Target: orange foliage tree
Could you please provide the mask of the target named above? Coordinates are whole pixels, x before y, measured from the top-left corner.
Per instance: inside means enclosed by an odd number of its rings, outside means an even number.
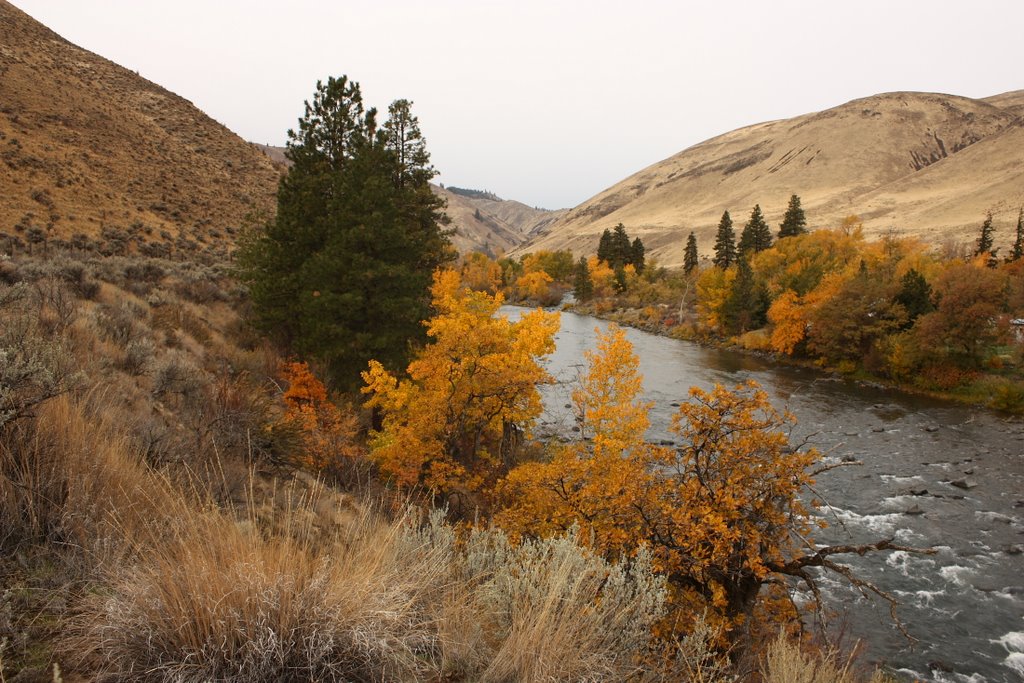
[[[979,366],[993,346],[1008,336],[1006,310],[1008,290],[1008,278],[1005,272],[986,267],[986,256],[968,263],[956,262],[949,265],[936,279],[935,286],[936,310],[919,317],[913,333],[923,353],[934,361],[948,360],[966,369]]]
[[[655,445],[645,441],[648,405],[638,400],[641,380],[636,357],[621,330],[614,328],[600,339],[598,351],[587,356],[592,366],[574,397],[585,438],[556,450],[549,462],[526,463],[513,470],[501,485],[502,510],[496,516],[497,523],[517,535],[552,535],[578,525],[599,551],[610,556],[629,556],[645,543],[651,549],[657,568],[669,577],[675,610],[673,628],[683,629],[705,610],[727,633],[752,627],[751,617],[763,597],[762,588],[775,575],[795,576],[816,591],[808,566],[827,566],[854,580],[848,569],[832,561],[831,555],[897,547],[885,540],[869,546],[814,547],[807,538],[815,523],[799,494],[812,480],[811,467],[820,460],[818,452],[790,443],[791,415],[776,411],[755,383],[708,391],[692,388],[689,402],[681,406],[671,428],[683,441],[677,449]]]
[[[385,475],[402,487],[420,487],[449,498],[454,493],[480,492],[510,467],[518,444],[542,408],[537,385],[551,379],[537,360],[553,350],[559,314],[533,310],[515,323],[497,313],[502,301],[501,295],[466,290],[455,271],[438,271],[431,291],[437,315],[426,323],[430,341],[407,367],[408,378],[399,380],[374,360],[363,374],[366,405],[383,413],[382,428],[371,436],[371,455]]]
[[[498,525],[516,534],[546,536],[564,532],[577,524],[583,527],[582,537],[592,536],[597,547],[607,555],[632,554],[640,538],[630,500],[636,497],[638,485],[652,459],[648,451],[652,446],[644,441],[644,434],[649,425],[648,410],[650,406],[638,400],[641,384],[637,359],[621,328],[613,325],[608,333],[599,335],[597,351],[585,353],[591,368],[572,396],[583,439],[556,449],[550,461],[525,463],[511,471],[501,486],[500,495],[505,505],[496,517]]]
[[[559,294],[553,291],[551,286],[553,282],[552,277],[542,270],[535,270],[526,273],[517,279],[515,285],[515,293],[519,299],[532,301],[547,305],[558,302]]]
[[[502,273],[501,266],[485,254],[478,252],[473,252],[465,255],[461,270],[462,281],[467,288],[476,291],[484,291],[494,294],[502,287]]]
[[[306,362],[288,362],[280,364],[280,377],[289,385],[283,396],[286,409],[282,424],[295,430],[299,439],[299,452],[293,457],[298,465],[314,471],[332,471],[341,473],[350,472],[361,452],[355,437],[358,431],[358,420],[351,411],[342,411],[328,396],[325,386],[312,372]]]

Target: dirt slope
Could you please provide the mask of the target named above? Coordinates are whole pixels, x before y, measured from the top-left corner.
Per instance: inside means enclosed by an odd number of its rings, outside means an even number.
[[[0,197],[0,234],[0,251],[13,240],[36,241],[35,249],[61,240],[112,251],[222,251],[234,241],[229,238],[252,212],[271,212],[279,171],[265,154],[201,112],[188,101],[107,60],[71,44],[7,2],[0,0]]]

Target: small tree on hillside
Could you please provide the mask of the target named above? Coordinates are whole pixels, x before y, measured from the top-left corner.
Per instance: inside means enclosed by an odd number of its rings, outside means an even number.
[[[733,222],[727,209],[723,214],[717,228],[713,262],[715,266],[726,269],[735,262],[736,256],[735,233],[733,229]]]
[[[987,254],[994,256],[995,252],[992,249],[994,241],[993,235],[994,231],[992,223],[993,219],[991,211],[986,214],[986,218],[981,228],[981,232],[976,242],[976,249],[974,255],[979,256]]]
[[[778,234],[779,239],[796,236],[807,232],[805,215],[798,195],[794,194],[791,197]]]
[[[1021,259],[1024,254],[1024,207],[1020,207],[1016,229],[1015,240],[1007,261],[1016,261]]]
[[[770,228],[765,220],[759,205],[755,205],[750,217],[742,232],[738,247],[740,253],[756,253],[771,247],[772,239]]]
[[[698,253],[697,244],[694,233],[690,231],[684,252],[684,273],[689,274],[697,267],[699,258]]]

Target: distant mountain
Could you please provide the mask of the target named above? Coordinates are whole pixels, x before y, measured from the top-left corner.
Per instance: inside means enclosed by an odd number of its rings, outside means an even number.
[[[40,242],[71,241],[80,246],[118,251],[164,253],[204,251],[222,255],[235,241],[230,236],[243,226],[249,215],[272,213],[279,170],[271,158],[180,97],[126,69],[66,41],[7,2],[0,2],[0,253],[14,240]]]
[[[458,188],[443,188],[435,186],[433,190],[447,201],[446,213],[452,220],[450,228],[455,229],[451,239],[461,253],[477,251],[493,256],[510,251],[558,219],[564,212],[533,208],[515,200],[502,200],[492,193]]]
[[[681,265],[686,236],[694,230],[702,255],[711,253],[715,227],[723,211],[729,210],[739,233],[755,203],[759,203],[776,232],[791,193],[800,195],[811,228],[836,226],[850,213],[862,217],[867,235],[877,236],[891,229],[920,236],[932,243],[973,239],[988,209],[996,213],[997,227],[1006,226],[996,244],[1010,241],[1009,227],[1024,199],[1024,90],[979,100],[943,94],[904,92],[883,94],[856,100],[829,110],[745,127],[705,141],[640,171],[562,215],[520,250],[569,248],[578,253],[594,253],[601,231],[622,222],[663,265]]]
[[[433,191],[447,201],[446,213],[452,221],[448,228],[453,231],[451,238],[459,253],[478,251],[493,256],[509,252],[522,243],[531,235],[555,220],[562,212],[533,208],[516,201],[502,199],[492,192],[461,188],[432,186]],[[287,169],[289,163],[285,155],[286,148],[268,145],[256,144],[275,164]]]

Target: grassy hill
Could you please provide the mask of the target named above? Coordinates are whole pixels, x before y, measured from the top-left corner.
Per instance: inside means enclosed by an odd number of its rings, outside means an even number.
[[[680,265],[687,233],[694,230],[701,253],[711,252],[714,229],[723,211],[729,210],[740,228],[757,202],[776,231],[790,194],[800,194],[810,227],[835,227],[849,214],[858,214],[864,221],[867,236],[876,236],[894,228],[906,234],[918,234],[933,243],[971,239],[989,209],[1008,227],[1024,197],[1024,136],[1020,134],[1023,90],[982,100],[940,94],[905,92],[889,93],[855,100],[829,110],[745,127],[702,142],[632,175],[564,214],[523,250],[569,248],[577,252],[594,252],[600,232],[622,221],[663,264]]]
[[[11,242],[41,250],[45,244],[65,242],[110,253],[141,252],[164,256],[183,251],[222,254],[233,241],[229,239],[245,222],[248,215],[272,212],[279,169],[268,156],[201,112],[193,104],[126,69],[66,41],[7,2],[0,0],[0,197],[0,251],[11,251]]]

